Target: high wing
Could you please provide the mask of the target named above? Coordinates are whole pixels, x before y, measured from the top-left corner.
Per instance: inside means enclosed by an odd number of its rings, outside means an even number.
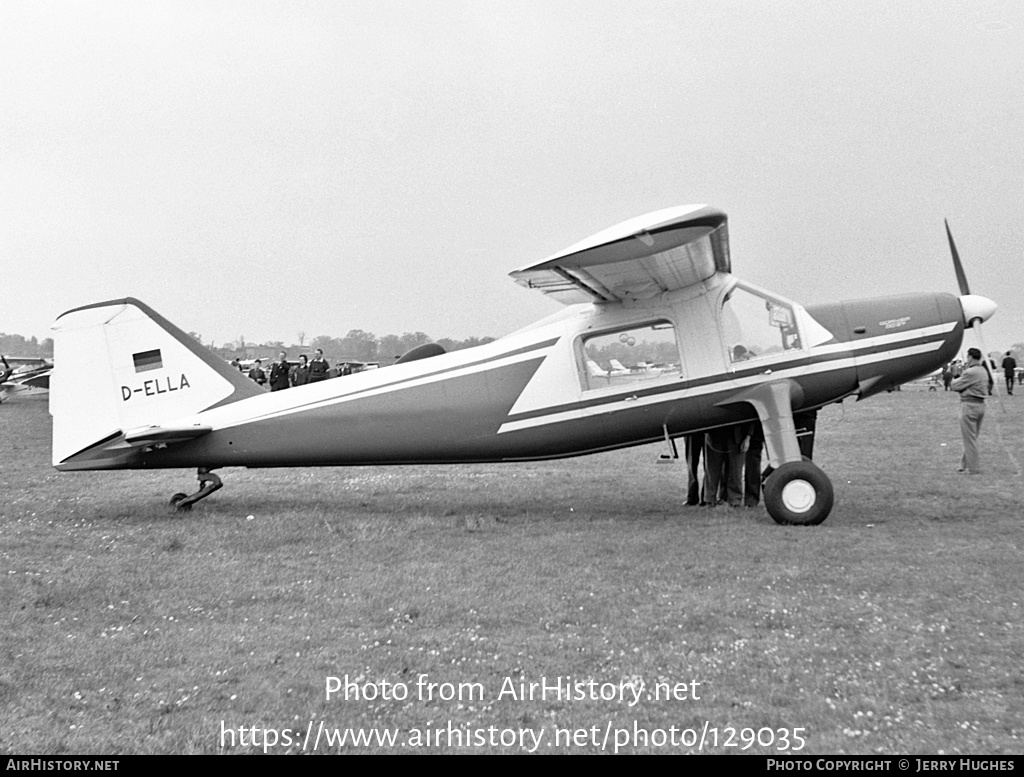
[[[726,213],[705,205],[684,205],[657,211],[628,220],[598,233],[537,264],[514,271],[510,275],[519,285],[540,290],[563,304],[649,299],[663,293],[700,283],[718,272],[731,272]]]
[[[0,353],[0,359],[5,364],[9,363],[19,367],[26,365],[32,365],[40,367],[53,367],[52,359],[48,357],[31,357],[5,356]]]

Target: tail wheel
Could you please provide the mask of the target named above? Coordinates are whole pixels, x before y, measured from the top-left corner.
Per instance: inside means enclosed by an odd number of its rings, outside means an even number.
[[[180,504],[182,501],[186,499],[188,495],[184,493],[178,492],[171,497],[169,504],[177,511],[182,512],[186,512],[191,510],[191,503]]]
[[[830,512],[833,504],[833,490],[831,482],[822,470],[810,461],[786,462],[769,475],[764,484],[764,498],[766,507],[773,520],[782,525],[817,525],[823,522]]]

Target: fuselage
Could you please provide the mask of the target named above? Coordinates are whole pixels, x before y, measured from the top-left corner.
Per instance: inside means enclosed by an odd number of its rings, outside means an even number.
[[[797,387],[792,410],[816,408],[851,396],[863,397],[929,373],[956,357],[965,327],[959,299],[951,295],[926,293],[803,307],[720,272],[705,283],[639,302],[572,306],[535,325],[483,346],[231,402],[177,421],[211,427],[209,434],[171,445],[123,449],[112,457],[59,464],[57,468],[259,467],[517,461],[571,456],[646,443],[758,417],[752,405],[730,401],[740,392],[768,381],[789,380]],[[625,371],[607,365],[613,352],[615,363],[646,366]]]

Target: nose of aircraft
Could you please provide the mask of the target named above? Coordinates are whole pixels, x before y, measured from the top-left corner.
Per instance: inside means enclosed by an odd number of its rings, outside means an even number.
[[[991,300],[983,296],[971,294],[967,294],[959,297],[959,301],[963,312],[965,326],[969,328],[973,326],[975,321],[985,322],[993,315],[998,306]]]

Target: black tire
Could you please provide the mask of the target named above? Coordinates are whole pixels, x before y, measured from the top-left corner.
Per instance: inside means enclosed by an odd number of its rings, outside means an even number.
[[[764,500],[768,513],[778,524],[810,526],[821,524],[832,510],[834,496],[831,482],[822,470],[810,461],[786,462],[769,475],[764,484]]]
[[[189,495],[179,492],[172,496],[169,503],[176,512],[186,512],[190,511],[192,506],[191,503],[183,504],[179,504]]]
[[[776,469],[769,464],[765,466],[765,467],[761,473],[760,478],[761,485],[763,490],[765,482],[768,478]],[[801,457],[803,461],[808,462],[812,460],[807,456],[805,455]]]

